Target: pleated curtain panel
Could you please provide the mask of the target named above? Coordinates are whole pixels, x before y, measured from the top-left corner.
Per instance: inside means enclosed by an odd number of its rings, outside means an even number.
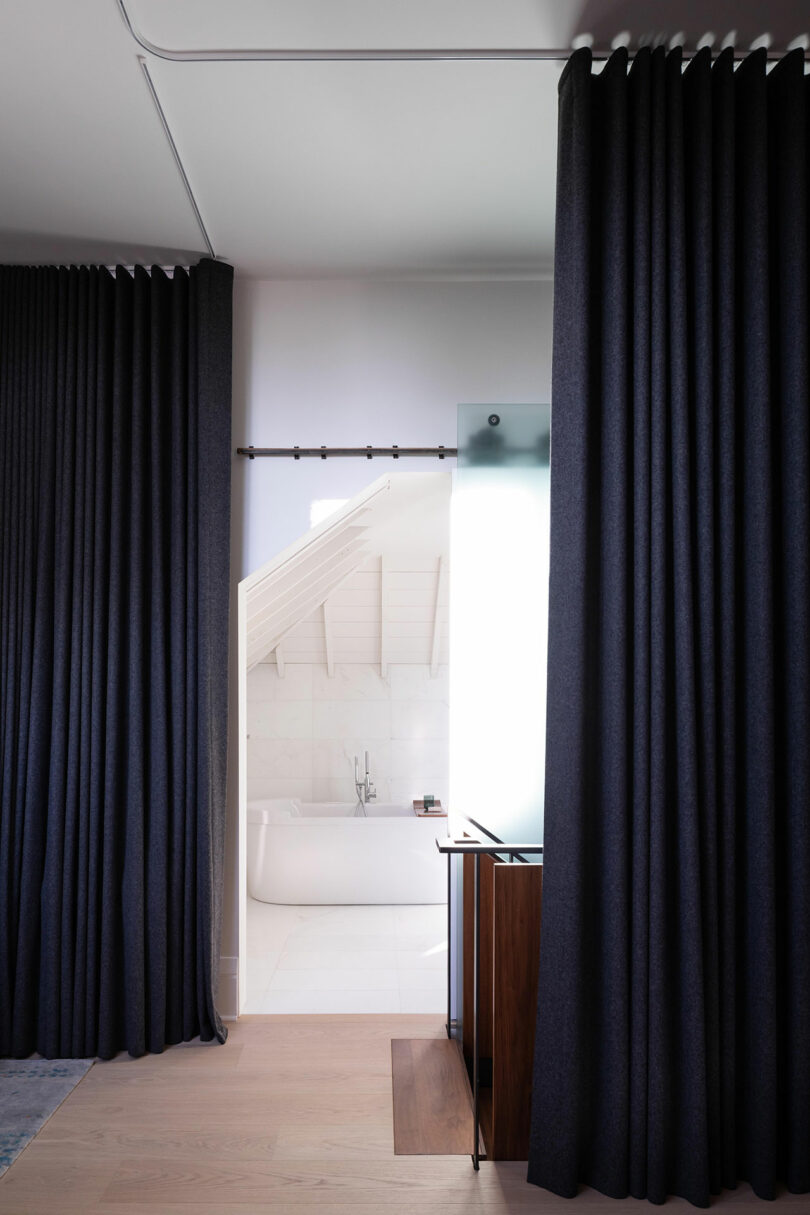
[[[551,564],[544,901],[529,1181],[569,1197],[584,1183],[614,1197],[679,1195],[702,1207],[720,1190],[748,1180],[759,1197],[810,1189],[810,480],[808,255],[809,83],[801,50],[769,67],[761,50],[735,67],[730,54],[700,54],[684,68],[679,51],[627,55],[618,51],[597,75],[587,50],[575,53],[561,78],[553,384]]]
[[[214,1001],[219,941],[225,801],[229,550],[231,269],[205,261],[173,272],[95,268],[2,268],[0,277],[0,1055],[110,1056],[123,1049],[136,1056],[194,1036],[225,1039]]]

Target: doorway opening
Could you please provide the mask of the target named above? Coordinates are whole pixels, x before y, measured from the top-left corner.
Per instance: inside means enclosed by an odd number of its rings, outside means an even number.
[[[443,1012],[447,1001],[446,864],[435,849],[435,836],[445,834],[448,799],[448,605],[450,472],[395,472],[381,477],[348,501],[316,504],[325,514],[311,529],[239,585],[240,1013]]]

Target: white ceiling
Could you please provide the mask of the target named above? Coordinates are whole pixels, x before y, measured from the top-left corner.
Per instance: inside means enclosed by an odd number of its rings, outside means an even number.
[[[137,252],[153,252],[161,262],[186,257],[201,250],[200,236],[150,101],[132,43],[113,0],[24,0],[3,0],[0,43],[0,259],[7,261],[69,259],[94,261],[135,260]]]
[[[216,253],[253,277],[307,277],[383,275],[532,275],[550,272],[553,240],[557,64],[538,62],[320,63],[176,63],[146,55],[147,63]],[[206,249],[137,59],[140,52],[112,0],[3,0],[0,21],[0,262],[194,261]],[[657,29],[696,8],[690,0],[469,0],[131,0],[127,0],[134,23],[152,43],[173,47],[303,47],[386,48],[409,46],[568,47],[575,34],[594,29],[603,46],[609,30],[643,30],[644,14],[655,13]],[[764,7],[744,0],[701,0],[698,30],[710,22],[712,4],[729,22]],[[800,34],[804,5],[786,0],[767,7],[770,27],[784,9],[781,34]]]
[[[526,273],[550,267],[553,210],[557,65],[516,63],[176,63],[145,57],[216,253],[253,277],[312,277],[367,274]],[[93,260],[190,260],[206,250],[136,57],[141,51],[126,29],[115,0],[4,0],[0,50],[0,261]],[[379,45],[462,43],[547,42],[557,31],[538,21],[534,0],[465,1],[291,0],[128,0],[132,19],[151,42],[172,46]]]

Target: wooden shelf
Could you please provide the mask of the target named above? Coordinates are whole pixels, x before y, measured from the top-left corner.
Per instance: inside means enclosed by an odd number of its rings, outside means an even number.
[[[394,1039],[391,1044],[392,1052],[394,1151],[396,1155],[451,1154],[471,1155],[473,1148],[473,1117],[470,1087],[459,1045],[454,1039]]]

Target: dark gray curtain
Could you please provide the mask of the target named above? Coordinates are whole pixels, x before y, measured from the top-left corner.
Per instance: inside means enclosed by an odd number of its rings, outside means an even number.
[[[190,270],[109,273],[105,268],[0,268],[0,1055],[110,1056],[122,1048],[136,1056],[194,1036],[225,1038],[213,1001],[219,946],[225,799],[230,446],[231,269],[206,260]]]
[[[630,68],[620,52],[595,76],[588,52],[574,54],[561,80],[553,389],[551,565],[545,871],[530,1180],[565,1196],[583,1182],[615,1197],[680,1195],[703,1207],[718,1190],[746,1179],[761,1197],[810,1189],[810,473],[808,349],[808,84],[801,51],[787,56],[767,74],[764,52],[753,53],[735,70],[729,52],[714,62],[703,52],[682,72],[681,55],[640,53]]]

